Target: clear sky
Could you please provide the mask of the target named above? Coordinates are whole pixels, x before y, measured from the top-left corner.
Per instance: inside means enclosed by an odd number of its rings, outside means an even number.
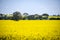
[[[7,14],[5,13],[10,14],[11,12],[11,14],[16,11],[22,12],[20,13],[22,14],[26,12],[30,14],[30,15],[33,14],[40,14],[40,15],[44,13],[48,13],[50,15],[54,15],[52,14],[56,15],[60,14],[60,0],[0,0],[0,13],[1,13],[5,14],[3,13]]]

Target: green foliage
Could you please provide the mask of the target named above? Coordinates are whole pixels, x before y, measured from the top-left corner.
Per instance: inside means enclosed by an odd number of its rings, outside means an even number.
[[[9,16],[2,14],[0,14],[0,20],[17,20],[15,21],[22,20],[60,20],[60,15],[53,15],[53,17],[49,18],[49,15],[46,13],[45,13],[41,15],[36,14],[32,15],[27,14],[29,13],[24,13],[22,16],[20,12],[17,11],[12,14],[14,16]],[[56,17],[57,17],[57,18],[56,19]]]

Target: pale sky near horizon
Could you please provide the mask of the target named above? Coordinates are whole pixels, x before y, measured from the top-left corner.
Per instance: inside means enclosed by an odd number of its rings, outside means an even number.
[[[5,14],[4,13],[8,14],[12,13],[11,14],[16,11],[22,12],[21,13],[21,14],[25,13],[25,12],[31,15],[32,14],[40,14],[40,15],[44,13],[48,13],[50,15],[56,15],[60,14],[60,0],[0,0],[0,13],[1,13]]]

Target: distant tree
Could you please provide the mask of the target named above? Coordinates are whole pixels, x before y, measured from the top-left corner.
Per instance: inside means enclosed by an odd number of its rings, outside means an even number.
[[[57,18],[49,18],[49,20],[57,20]]]
[[[60,15],[56,15],[59,16],[60,16]]]
[[[3,14],[1,12],[0,14],[0,20],[4,19],[3,18]]]
[[[37,14],[35,14],[34,17],[36,20],[39,19],[39,15]]]
[[[7,20],[8,19],[7,15],[4,15],[4,19]]]
[[[52,15],[55,16],[57,15]]]
[[[60,20],[60,16],[58,15],[53,15],[53,17],[48,19],[52,20]]]
[[[42,15],[39,15],[39,19],[42,20]]]
[[[42,19],[43,19],[47,20],[49,15],[47,13],[43,13],[45,14],[42,14]]]
[[[50,16],[46,13],[45,13],[43,14],[41,15],[43,16]]]
[[[17,11],[13,13],[13,19],[16,20],[22,19],[22,16],[20,12]]]
[[[28,18],[28,20],[34,20],[34,18],[35,20],[34,15],[29,15]]]
[[[58,13],[57,18],[57,20],[60,20],[60,15]]]
[[[57,18],[57,20],[60,20],[60,18]]]
[[[28,13],[24,13],[23,16],[23,20],[29,19],[28,18],[29,13],[28,15]]]

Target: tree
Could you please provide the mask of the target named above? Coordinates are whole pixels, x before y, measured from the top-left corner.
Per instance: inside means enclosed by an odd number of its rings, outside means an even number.
[[[49,15],[47,13],[43,13],[45,14],[42,14],[42,19],[43,19],[47,20]]]
[[[4,18],[6,21],[8,19],[7,15],[5,15]]]
[[[57,20],[57,18],[49,18],[49,20]]]
[[[55,16],[57,15],[52,15]]]
[[[28,18],[30,20],[34,20],[34,18],[35,20],[34,15],[29,15]]]
[[[42,15],[39,15],[39,19],[42,20]]]
[[[35,19],[39,19],[39,15],[37,14],[35,14],[34,17]]]
[[[23,20],[28,19],[28,13],[24,13],[23,16]]]
[[[22,19],[22,16],[20,12],[17,11],[13,13],[13,19],[16,20]]]
[[[3,14],[1,12],[0,14],[0,20],[4,19],[3,18]]]

